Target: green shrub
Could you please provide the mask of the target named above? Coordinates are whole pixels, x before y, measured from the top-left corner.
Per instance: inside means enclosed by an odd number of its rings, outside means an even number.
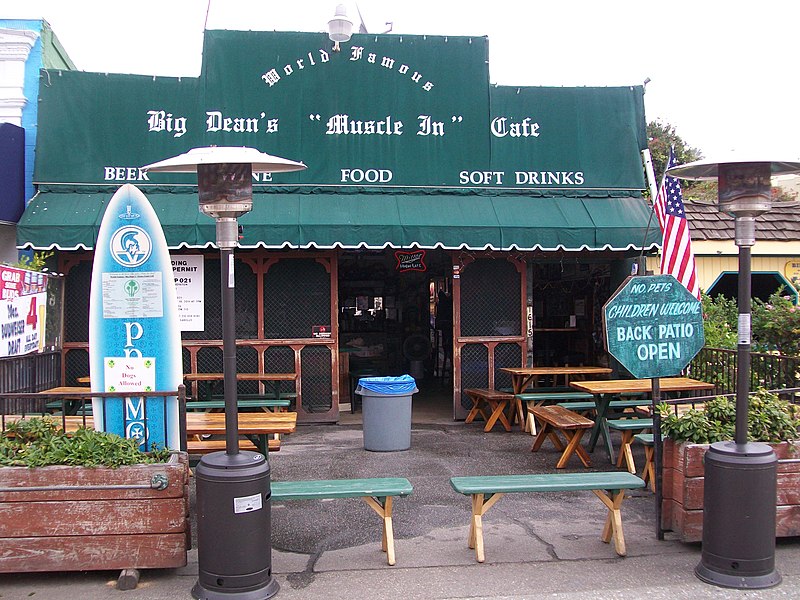
[[[736,413],[734,400],[723,397],[718,397],[707,402],[704,410],[691,409],[680,415],[676,415],[672,407],[666,403],[660,404],[658,408],[661,418],[661,434],[676,441],[686,441],[694,443],[709,443],[734,439]],[[797,406],[780,399],[777,395],[762,389],[755,392],[750,398],[748,414],[748,440],[753,441],[773,443],[796,440],[800,431],[800,411]]]
[[[712,298],[706,294],[702,294],[702,302],[705,346],[714,348],[737,349],[738,336],[737,331],[738,309],[736,300],[729,299],[721,295]]]
[[[6,424],[6,430],[0,433],[0,466],[16,466],[39,467],[54,465],[66,465],[92,467],[102,466],[115,468],[120,466],[137,464],[166,462],[170,456],[170,452],[167,448],[145,453],[140,450],[137,440],[123,438],[118,435],[82,428],[71,434],[66,434],[60,426],[59,422],[49,417],[34,417]]]

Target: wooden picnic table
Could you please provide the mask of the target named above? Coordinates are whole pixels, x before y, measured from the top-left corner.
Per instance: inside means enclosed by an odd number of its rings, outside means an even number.
[[[258,412],[256,413],[239,413],[238,418],[238,432],[252,441],[261,452],[266,454],[270,435],[293,433],[296,429],[297,412]],[[186,412],[186,433],[187,437],[207,435],[225,435],[225,413]],[[94,427],[93,415],[78,416],[74,414],[55,417],[68,433],[75,431],[80,427]],[[3,422],[13,422],[22,418],[22,415],[3,415]]]
[[[297,412],[259,412],[255,413],[238,413],[238,432],[252,441],[262,454],[267,454],[269,436],[276,434],[290,434],[296,430]],[[186,436],[219,435],[225,435],[225,413],[186,412]]]
[[[609,368],[593,366],[535,366],[531,367],[511,367],[501,368],[500,371],[511,375],[512,389],[515,395],[523,393],[539,376],[551,377],[554,383],[558,377],[563,377],[565,386],[570,385],[570,377],[577,375],[582,376],[590,375],[596,376],[609,374],[613,371]],[[524,429],[525,417],[521,399],[517,398],[513,401],[512,412],[512,420],[516,419]]]
[[[59,386],[44,390],[38,393],[42,395],[50,395],[69,396],[71,397],[76,395],[80,396],[91,393],[91,388],[86,386]]]
[[[41,396],[45,397],[49,396],[50,403],[45,405],[46,409],[53,410],[55,405],[59,405],[56,410],[63,410],[68,414],[74,414],[78,411],[82,404],[91,407],[91,399],[87,399],[87,394],[91,393],[91,388],[87,386],[58,386],[38,392]]]
[[[594,451],[599,435],[603,435],[610,460],[614,463],[614,453],[606,421],[609,405],[613,398],[621,394],[646,394],[652,392],[652,379],[616,379],[614,380],[598,380],[576,381],[571,382],[570,386],[575,389],[593,394],[596,406],[596,412],[595,423],[588,443],[590,452]],[[658,379],[661,392],[669,393],[691,391],[705,391],[715,389],[713,384],[685,377],[667,377]]]

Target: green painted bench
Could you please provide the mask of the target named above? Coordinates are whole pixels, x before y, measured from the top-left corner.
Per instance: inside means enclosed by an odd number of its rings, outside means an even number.
[[[47,411],[51,413],[57,413],[61,414],[64,408],[67,408],[67,414],[81,414],[92,415],[92,402],[90,398],[84,402],[73,400],[58,400],[48,401],[45,406]]]
[[[275,398],[269,395],[265,395],[256,397],[244,397],[240,395],[237,398],[237,404],[238,408],[251,408],[288,409],[292,401],[288,398]],[[225,407],[224,399],[213,399],[211,400],[186,400],[186,406],[187,410],[196,410],[221,409]]]
[[[405,478],[372,478],[368,479],[308,480],[297,481],[271,482],[271,497],[274,502],[294,500],[304,500],[361,497],[375,511],[382,520],[382,551],[386,552],[389,565],[395,565],[395,557],[392,518],[392,501],[394,496],[409,496],[413,490],[411,483]]]
[[[566,473],[518,475],[454,477],[450,479],[451,485],[456,492],[472,497],[472,514],[468,542],[468,546],[475,549],[478,563],[485,561],[484,551],[482,517],[504,494],[524,492],[559,492],[592,491],[601,500],[608,510],[601,538],[603,542],[608,543],[614,539],[616,553],[620,556],[626,556],[626,550],[622,526],[621,507],[624,497],[625,490],[645,487],[645,482],[637,476],[627,472],[608,472]]]
[[[616,467],[621,467],[624,459],[627,468],[630,473],[635,473],[636,470],[631,447],[634,435],[652,429],[653,425],[653,418],[625,418],[621,419],[607,419],[606,423],[609,429],[621,432],[621,439],[619,455],[616,462]]]
[[[237,398],[241,400],[275,399],[294,399],[298,396],[296,392],[282,392],[278,391],[276,392],[254,393],[249,393],[237,394]],[[224,400],[224,394],[212,394],[209,400]]]
[[[593,411],[596,407],[596,403],[593,401],[575,401],[559,402],[558,405],[576,412],[584,412]],[[634,408],[651,405],[651,401],[648,399],[644,399],[640,400],[619,400],[611,401],[609,405],[609,409],[617,409]]]

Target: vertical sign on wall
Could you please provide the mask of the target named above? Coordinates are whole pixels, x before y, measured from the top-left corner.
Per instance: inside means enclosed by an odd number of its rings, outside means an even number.
[[[171,260],[178,305],[178,318],[181,331],[204,331],[204,259],[202,255],[172,255]]]
[[[0,318],[0,357],[14,356],[41,351],[44,343],[44,331],[46,320],[47,290],[47,276],[42,273],[10,267],[0,266]]]
[[[173,270],[160,222],[145,195],[133,185],[125,184],[117,191],[108,204],[98,235],[91,281],[89,346],[91,387],[93,392],[126,392],[126,398],[117,398],[95,399],[93,407],[95,428],[138,440],[143,445],[180,449],[177,397],[146,397],[146,392],[175,390],[182,380],[182,356]],[[142,396],[129,396],[129,392],[142,392]]]

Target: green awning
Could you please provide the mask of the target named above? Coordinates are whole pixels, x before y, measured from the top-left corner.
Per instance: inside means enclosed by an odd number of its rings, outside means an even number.
[[[654,247],[661,242],[657,222],[651,219],[646,201],[640,197],[585,196],[581,197],[548,197],[429,194],[254,193],[254,210],[238,220],[244,231],[240,247],[291,248],[360,248],[411,247],[457,249],[532,250],[625,250]],[[28,205],[17,227],[17,245],[22,248],[69,250],[94,247],[105,207],[113,192],[48,191],[37,194]],[[205,247],[214,243],[215,221],[199,212],[197,195],[193,193],[149,193],[143,190],[159,216],[169,247]]]

